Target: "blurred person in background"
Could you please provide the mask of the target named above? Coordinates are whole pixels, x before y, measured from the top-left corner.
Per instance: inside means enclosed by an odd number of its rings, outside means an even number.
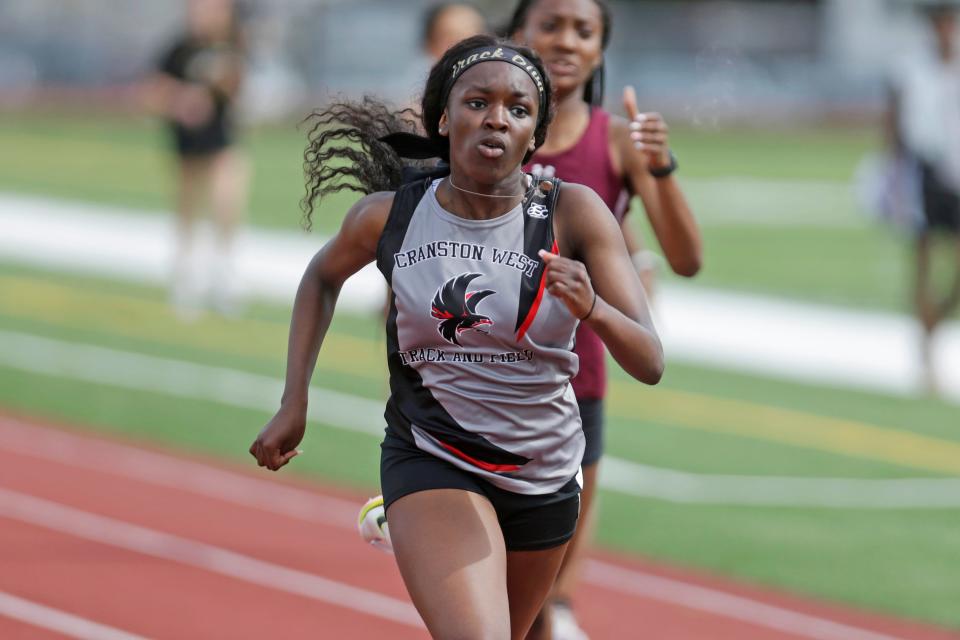
[[[418,91],[422,88],[431,67],[439,61],[450,47],[465,39],[476,35],[489,34],[490,30],[486,20],[474,5],[458,2],[443,2],[429,7],[423,15],[421,44],[424,57],[422,61],[422,70],[417,74],[416,85]],[[388,316],[393,293],[388,290],[386,299],[382,312],[384,317]],[[411,109],[416,110],[420,104],[410,104]]]
[[[447,49],[464,39],[477,35],[490,33],[490,28],[482,14],[471,4],[459,2],[442,2],[428,6],[422,15],[421,30],[421,53],[409,71],[412,80],[410,108],[415,110],[419,108],[420,92],[432,66],[439,61]]]
[[[575,398],[568,383],[578,360],[570,350],[577,324],[588,323],[601,335],[620,365],[635,379],[654,385],[663,373],[663,357],[642,288],[608,208],[589,187],[527,176],[521,166],[545,139],[551,115],[551,91],[543,65],[533,51],[480,35],[451,47],[431,72],[422,99],[422,138],[406,112],[397,113],[369,98],[362,103],[338,103],[314,114],[305,161],[308,188],[304,203],[308,224],[318,199],[344,188],[344,176],[365,195],[347,214],[339,232],[317,253],[305,272],[294,305],[288,349],[287,381],[279,409],[249,449],[260,465],[276,471],[294,457],[305,430],[309,381],[343,281],[373,260],[394,289],[387,327],[391,390],[385,416],[388,425],[381,448],[381,482],[392,544],[405,586],[433,638],[524,638],[550,591],[578,517],[583,437]],[[433,175],[402,184],[403,157],[444,159]]]
[[[523,0],[517,5],[506,32],[510,37],[533,48],[543,58],[554,89],[557,111],[544,143],[525,167],[531,172],[589,186],[597,192],[615,216],[644,287],[652,287],[654,262],[649,251],[643,250],[626,219],[632,197],[637,195],[672,271],[687,278],[697,274],[701,264],[701,239],[698,226],[674,174],[676,161],[669,147],[668,126],[658,113],[639,113],[633,88],[627,87],[622,96],[629,120],[610,114],[602,108],[604,85],[604,51],[611,37],[610,7],[601,0]],[[552,637],[558,640],[582,640],[588,636],[578,627],[570,605],[585,550],[592,535],[593,509],[599,463],[603,451],[604,399],[606,392],[605,350],[599,337],[585,324],[579,325],[575,346],[581,368],[572,382],[577,397],[587,444],[583,460],[584,484],[580,525],[571,543],[551,601],[530,638],[550,638],[544,630],[552,620]]]
[[[937,393],[937,383],[932,345],[936,329],[960,304],[960,64],[956,44],[956,6],[950,2],[923,3],[922,10],[932,35],[928,48],[902,58],[895,69],[891,85],[886,123],[886,138],[894,156],[908,161],[896,163],[903,173],[914,171],[914,175],[893,175],[891,181],[916,182],[921,216],[915,227],[915,276],[913,282],[913,300],[921,328],[921,358],[925,385],[930,392]],[[950,252],[951,276],[945,295],[937,295],[934,255],[942,244]]]
[[[156,72],[148,84],[147,98],[151,107],[167,121],[176,158],[176,239],[171,288],[171,302],[183,318],[192,319],[198,316],[207,303],[220,313],[231,315],[239,311],[239,285],[234,273],[233,254],[235,237],[244,213],[249,181],[249,165],[235,145],[234,105],[244,77],[244,47],[238,6],[231,0],[190,0],[187,6],[187,31],[178,36],[161,57]],[[198,246],[197,222],[201,209],[209,205],[215,230],[212,256],[205,256]]]
[[[432,66],[439,61],[447,49],[464,39],[477,35],[490,33],[490,28],[482,14],[471,4],[459,2],[442,2],[429,6],[422,15],[421,32],[421,54],[413,65],[411,95],[416,96],[411,99],[410,107],[415,110],[419,108],[420,92]]]
[[[431,61],[431,65],[440,59],[449,48],[462,40],[475,35],[488,33],[489,29],[486,19],[482,15],[473,5],[454,2],[444,2],[430,7],[424,15],[422,41],[424,51]]]

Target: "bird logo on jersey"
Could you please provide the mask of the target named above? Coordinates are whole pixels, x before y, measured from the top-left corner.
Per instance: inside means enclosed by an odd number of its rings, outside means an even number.
[[[467,291],[469,283],[483,274],[477,273],[463,273],[448,280],[438,289],[432,303],[431,316],[441,321],[438,326],[438,332],[450,343],[461,346],[458,338],[464,331],[473,330],[486,333],[481,327],[488,327],[494,324],[489,317],[478,314],[476,310],[477,306],[482,300],[496,292],[492,290]]]

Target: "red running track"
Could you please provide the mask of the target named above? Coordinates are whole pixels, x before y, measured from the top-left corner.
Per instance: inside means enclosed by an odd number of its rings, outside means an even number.
[[[234,467],[182,454],[173,455],[52,426],[32,419],[0,417],[0,599],[0,638],[101,638],[105,640],[138,640],[142,638],[285,638],[415,639],[428,637],[405,593],[392,558],[360,543],[353,520],[364,496],[346,494],[255,469]],[[824,640],[957,640],[960,635],[941,629],[811,601],[608,554],[593,556],[577,604],[581,622],[594,640],[610,638],[771,640],[797,638]]]

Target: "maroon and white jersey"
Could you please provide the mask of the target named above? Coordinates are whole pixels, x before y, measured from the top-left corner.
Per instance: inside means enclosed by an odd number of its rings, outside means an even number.
[[[629,206],[629,194],[626,190],[625,178],[614,169],[609,139],[610,114],[599,107],[591,107],[589,126],[573,147],[554,155],[536,153],[525,169],[544,177],[557,177],[565,181],[584,185],[595,191],[606,204],[620,224]],[[606,394],[607,383],[606,360],[606,350],[601,340],[589,326],[584,324],[577,330],[575,351],[580,359],[580,370],[572,382],[578,400],[602,399]]]
[[[392,305],[387,321],[387,344],[391,391],[385,415],[389,429],[425,451],[481,476],[502,489],[525,494],[543,494],[558,490],[579,472],[584,446],[580,417],[570,381],[578,370],[578,358],[572,351],[577,322],[563,303],[544,290],[544,264],[537,254],[540,249],[556,251],[552,220],[560,182],[552,180],[552,189],[542,190],[536,177],[522,204],[505,214],[491,220],[467,220],[442,209],[435,196],[437,181],[428,178],[406,185],[398,190],[378,248],[377,264],[392,289]]]

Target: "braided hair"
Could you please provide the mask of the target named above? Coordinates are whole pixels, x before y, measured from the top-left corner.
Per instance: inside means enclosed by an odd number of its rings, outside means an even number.
[[[312,215],[323,197],[344,190],[360,191],[365,194],[394,189],[399,185],[403,168],[407,165],[390,146],[378,139],[386,134],[398,132],[416,133],[418,114],[411,109],[394,111],[380,100],[367,96],[358,102],[338,101],[321,110],[315,111],[303,121],[310,123],[303,159],[306,192],[300,203],[304,214],[303,225],[308,231],[312,226]]]

